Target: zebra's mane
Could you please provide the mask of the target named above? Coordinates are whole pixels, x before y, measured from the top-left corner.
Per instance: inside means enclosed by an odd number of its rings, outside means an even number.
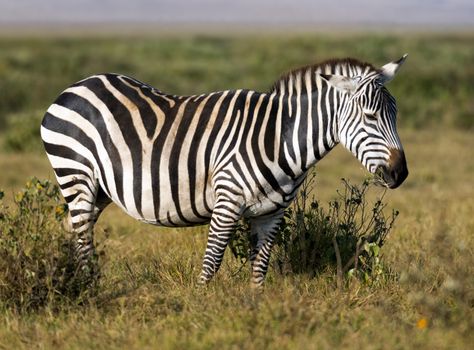
[[[309,70],[312,75],[317,73],[326,74],[336,74],[350,76],[354,76],[379,71],[371,63],[363,62],[353,58],[343,58],[341,59],[330,59],[319,63],[298,68],[291,71],[281,76],[273,85],[270,91],[272,93],[281,91],[281,87],[287,86],[291,78],[296,79],[298,76],[303,77]]]

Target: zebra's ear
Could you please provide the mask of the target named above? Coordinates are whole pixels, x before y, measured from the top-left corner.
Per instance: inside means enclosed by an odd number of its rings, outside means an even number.
[[[404,54],[401,58],[396,61],[391,62],[383,66],[380,70],[380,74],[377,80],[382,84],[384,84],[388,82],[393,79],[396,73],[404,62],[408,54]]]
[[[329,84],[342,91],[348,93],[352,93],[356,90],[361,79],[361,76],[349,77],[338,75],[337,75],[320,74],[321,77],[326,80]]]

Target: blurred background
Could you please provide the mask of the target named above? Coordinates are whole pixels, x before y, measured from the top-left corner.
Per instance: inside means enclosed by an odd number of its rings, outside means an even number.
[[[0,22],[4,25],[22,26],[35,29],[39,26],[52,28],[57,26],[74,27],[85,29],[90,25],[106,28],[110,26],[134,25],[139,28],[144,25],[161,26],[204,28],[208,26],[215,26],[224,29],[229,25],[236,28],[244,28],[249,26],[263,30],[304,28],[310,31],[327,27],[338,28],[365,28],[372,26],[379,28],[432,29],[460,28],[472,26],[474,5],[470,0],[423,0],[414,2],[409,0],[390,1],[384,0],[345,0],[339,1],[285,0],[261,0],[257,2],[249,0],[232,1],[202,0],[175,1],[171,0],[139,0],[135,1],[121,0],[79,0],[75,1],[45,0],[40,2],[32,0],[23,0],[15,1],[1,0]]]

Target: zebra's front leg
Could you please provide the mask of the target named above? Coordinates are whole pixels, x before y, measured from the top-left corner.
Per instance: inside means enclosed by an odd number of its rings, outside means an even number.
[[[241,215],[240,212],[240,208],[234,202],[228,201],[219,201],[215,207],[211,219],[207,245],[203,262],[202,270],[199,281],[200,284],[205,284],[210,281],[221,265],[225,250],[232,235],[233,235]]]
[[[251,242],[253,241],[250,254],[250,258],[252,274],[251,284],[253,288],[260,290],[263,288],[263,283],[267,272],[270,259],[271,251],[277,231],[278,231],[279,225],[283,216],[283,212],[267,217],[258,217],[250,219],[251,237]]]

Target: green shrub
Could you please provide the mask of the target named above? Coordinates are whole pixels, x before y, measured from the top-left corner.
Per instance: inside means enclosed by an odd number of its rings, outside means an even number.
[[[384,210],[386,206],[381,199],[377,200],[370,206],[365,197],[372,183],[366,179],[360,186],[350,184],[347,180],[343,180],[344,189],[337,192],[337,198],[330,202],[327,209],[323,208],[317,201],[309,199],[308,191],[315,177],[310,177],[304,184],[294,203],[287,211],[276,239],[273,255],[273,265],[277,271],[284,274],[291,273],[297,274],[304,273],[314,275],[329,269],[336,269],[338,285],[342,286],[343,276],[355,277],[370,285],[381,282],[386,272],[381,260],[380,250],[399,212],[393,211],[389,217],[385,215]],[[233,254],[243,262],[247,260],[249,249],[249,224],[244,222],[238,229],[230,245]]]
[[[83,275],[75,270],[74,245],[73,236],[62,228],[61,222],[67,213],[67,206],[63,204],[58,204],[60,199],[59,188],[48,181],[42,181],[34,178],[26,183],[24,189],[15,194],[12,208],[7,207],[3,201],[4,193],[0,191],[0,303],[5,307],[11,307],[21,312],[38,308],[44,306],[54,307],[65,301],[86,301],[89,296],[93,294],[94,288],[90,289]],[[98,264],[96,259],[92,264]]]

